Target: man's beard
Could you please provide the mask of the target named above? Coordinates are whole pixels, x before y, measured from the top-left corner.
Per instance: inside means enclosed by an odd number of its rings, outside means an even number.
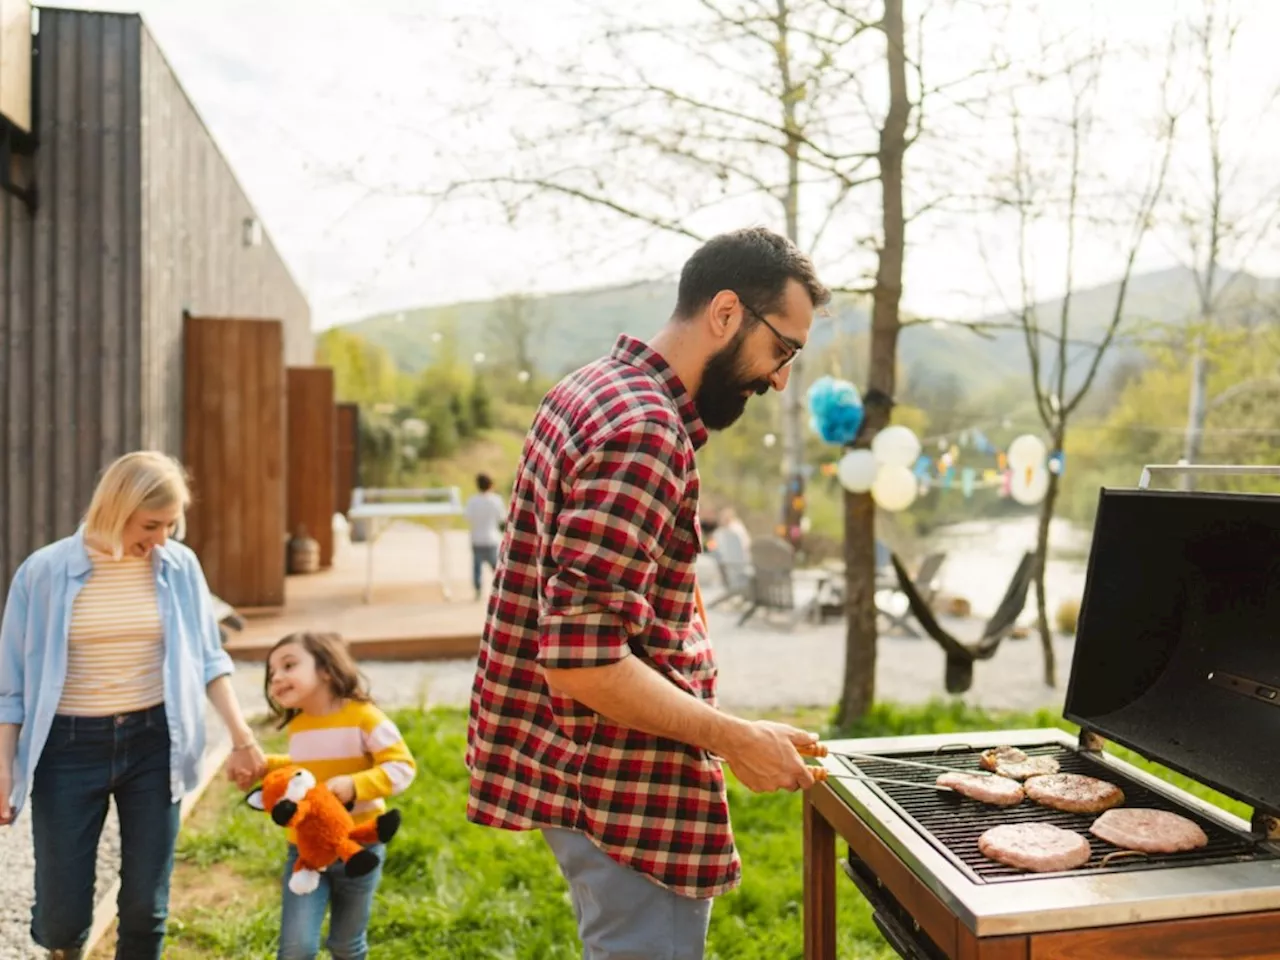
[[[723,430],[738,420],[743,413],[749,397],[746,391],[762,395],[771,385],[770,380],[753,377],[743,369],[742,356],[745,340],[744,331],[740,329],[731,342],[711,356],[705,364],[700,386],[694,398],[695,405],[704,424],[710,430]]]

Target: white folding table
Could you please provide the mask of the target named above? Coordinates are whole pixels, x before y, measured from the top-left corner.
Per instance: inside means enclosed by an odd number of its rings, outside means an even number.
[[[424,519],[435,520],[463,515],[464,511],[459,487],[421,489],[369,488],[358,488],[353,491],[352,506],[347,515],[350,521],[364,520],[368,522],[366,579],[363,601],[367,604],[371,602],[374,545],[392,521],[399,519]],[[450,599],[446,537],[448,526],[431,523],[432,528],[438,536],[439,572],[444,598]],[[389,497],[414,498],[398,500],[384,499]]]

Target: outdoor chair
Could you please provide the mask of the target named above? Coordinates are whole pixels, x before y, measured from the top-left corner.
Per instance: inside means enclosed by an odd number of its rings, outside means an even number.
[[[747,609],[739,620],[739,625],[745,624],[761,607],[767,611],[781,611],[791,614],[788,625],[792,627],[801,620],[817,613],[826,577],[815,579],[815,594],[803,604],[798,604],[795,592],[795,555],[791,546],[778,538],[763,538],[753,541],[751,548],[751,573],[746,595]]]
[[[972,686],[974,661],[992,658],[1002,641],[1012,633],[1025,606],[1032,578],[1035,554],[1029,551],[1024,554],[1016,569],[1003,598],[975,643],[965,643],[946,631],[938,622],[931,607],[896,555],[892,560],[901,591],[907,596],[911,612],[929,636],[941,646],[946,654],[945,686],[949,693],[963,693]]]
[[[913,585],[925,604],[931,606],[938,592],[938,574],[947,557],[947,552],[937,552],[926,555],[913,578]],[[920,636],[910,623],[912,612],[910,606],[900,614],[878,606],[878,613],[889,621],[891,629],[896,627],[909,637],[916,638]],[[899,592],[893,555],[891,553],[889,567],[894,580],[888,587],[895,592]]]
[[[735,599],[741,600],[746,598],[750,590],[751,570],[750,559],[741,537],[731,529],[723,526],[716,530],[714,538],[714,547],[709,552],[719,571],[723,587],[722,592],[707,605],[709,609]]]

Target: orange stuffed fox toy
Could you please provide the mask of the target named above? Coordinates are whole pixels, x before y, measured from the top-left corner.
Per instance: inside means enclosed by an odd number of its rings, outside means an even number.
[[[361,844],[387,843],[394,835],[400,826],[400,812],[391,810],[370,821],[357,826],[348,810],[326,785],[318,784],[313,774],[303,768],[291,765],[273,771],[265,776],[262,785],[247,796],[249,806],[268,812],[276,824],[292,829],[299,854],[288,887],[297,895],[307,895],[319,886],[319,873],[340,859],[345,865],[347,875],[352,878],[369,874],[379,863],[378,855]]]

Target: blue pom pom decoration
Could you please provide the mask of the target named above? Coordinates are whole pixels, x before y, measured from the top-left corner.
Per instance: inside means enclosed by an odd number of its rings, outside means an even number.
[[[823,376],[812,384],[807,393],[811,428],[827,443],[846,445],[852,443],[857,436],[863,420],[864,412],[861,397],[856,387],[849,381],[836,379],[830,376]]]

